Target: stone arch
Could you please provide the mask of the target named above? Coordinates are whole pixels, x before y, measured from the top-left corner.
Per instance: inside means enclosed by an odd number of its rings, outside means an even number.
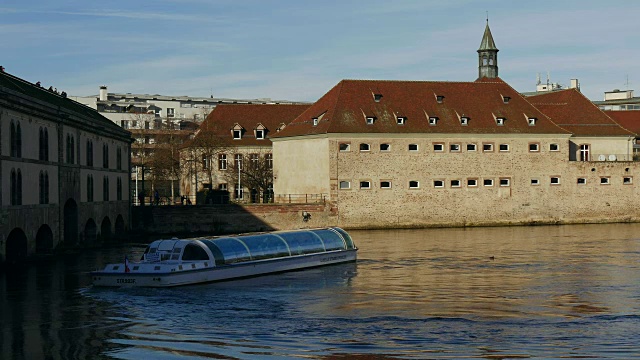
[[[38,230],[36,237],[36,254],[48,254],[52,253],[53,249],[53,233],[51,229],[47,224],[43,224]]]
[[[68,199],[64,206],[64,244],[71,246],[76,245],[78,241],[78,208],[76,202],[72,199]]]
[[[107,217],[106,215],[101,224],[101,240],[104,242],[110,242],[112,239],[112,235],[111,222],[108,216]]]
[[[115,226],[115,238],[121,241],[125,238],[126,229],[123,217],[119,214],[116,219]]]
[[[87,220],[87,221],[84,228],[84,237],[83,239],[84,245],[89,246],[95,244],[97,236],[97,226],[95,222],[92,218],[91,218]]]
[[[9,264],[18,263],[24,260],[27,256],[28,249],[27,238],[23,230],[19,228],[14,228],[9,234],[7,238],[5,251],[6,261]]]

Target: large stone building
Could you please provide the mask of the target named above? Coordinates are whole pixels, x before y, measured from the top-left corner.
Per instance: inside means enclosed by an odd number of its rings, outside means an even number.
[[[109,241],[123,234],[129,225],[130,209],[129,196],[130,134],[93,110],[72,100],[52,89],[48,90],[2,71],[0,75],[0,174],[2,214],[0,222],[0,262],[17,261],[29,255],[47,253],[58,247],[90,246],[99,241]]]
[[[184,145],[181,151],[182,174],[181,193],[194,201],[197,192],[204,189],[209,189],[227,191],[231,193],[231,198],[237,201],[252,202],[260,202],[266,198],[272,198],[264,192],[271,193],[272,136],[283,129],[289,123],[310,106],[306,104],[245,104],[243,105],[218,105],[200,126],[194,138]],[[259,182],[268,182],[263,189],[256,188]],[[246,196],[247,191],[251,196]],[[252,186],[252,182],[257,184]]]
[[[411,227],[625,221],[640,221],[636,204],[639,198],[636,182],[640,167],[632,159],[634,133],[626,129],[598,109],[575,88],[525,98],[497,76],[497,49],[487,25],[478,54],[479,78],[474,82],[343,80],[316,102],[273,138],[274,178],[274,194],[299,193],[325,193],[338,225],[353,228]]]

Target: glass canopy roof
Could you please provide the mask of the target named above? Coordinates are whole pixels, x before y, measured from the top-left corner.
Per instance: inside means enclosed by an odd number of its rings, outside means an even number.
[[[355,249],[352,238],[341,228],[332,228],[276,232],[252,235],[216,238],[198,238],[214,255],[216,265],[221,265],[247,261],[319,253],[329,251]]]

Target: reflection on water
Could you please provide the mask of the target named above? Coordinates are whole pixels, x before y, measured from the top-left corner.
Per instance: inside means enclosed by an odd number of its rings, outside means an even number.
[[[237,281],[169,289],[93,289],[86,272],[109,262],[121,261],[125,252],[136,259],[142,248],[109,249],[82,257],[71,257],[29,267],[21,274],[0,274],[0,354],[2,359],[77,358],[167,358],[351,358],[377,354],[377,358],[438,358],[597,357],[628,358],[634,356],[640,332],[640,224],[375,231],[351,231],[359,249],[359,262]]]

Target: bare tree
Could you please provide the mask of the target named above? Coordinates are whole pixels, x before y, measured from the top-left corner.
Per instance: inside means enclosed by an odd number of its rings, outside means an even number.
[[[216,125],[205,122],[196,133],[190,144],[188,153],[196,171],[204,173],[209,184],[214,184],[214,177],[217,167],[217,160],[219,155],[228,152],[230,148],[228,140],[228,136],[222,136]]]
[[[234,157],[233,161],[229,163],[228,171],[225,174],[225,179],[230,183],[238,183],[238,173],[240,177],[241,186],[250,189],[251,202],[260,202],[260,195],[262,198],[262,202],[268,202],[272,201],[273,169],[272,153],[263,149],[256,152],[247,154],[236,154]],[[243,157],[239,160],[235,157],[239,155]]]

